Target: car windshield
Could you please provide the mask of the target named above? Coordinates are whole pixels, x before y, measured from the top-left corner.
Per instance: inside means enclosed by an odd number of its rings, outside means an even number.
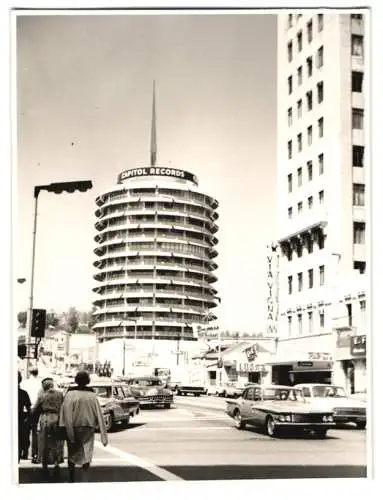
[[[265,388],[263,391],[263,400],[277,400],[300,401],[304,401],[303,393],[302,390],[294,388],[288,389],[290,388]]]
[[[346,394],[344,388],[337,386],[313,386],[313,397],[346,397]]]
[[[92,388],[97,395],[97,396],[107,398],[111,398],[112,388],[111,386],[92,386]]]
[[[162,385],[162,381],[159,379],[138,379],[134,381],[135,386],[136,385],[148,387],[155,386],[160,386]]]

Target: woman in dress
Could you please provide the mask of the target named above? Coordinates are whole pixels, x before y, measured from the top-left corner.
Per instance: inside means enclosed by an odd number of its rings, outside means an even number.
[[[63,394],[54,388],[54,384],[53,379],[49,378],[42,379],[42,390],[39,395],[36,403],[32,410],[32,418],[38,421],[38,462],[42,464],[44,476],[48,474],[48,465],[55,465],[55,475],[59,475],[59,464],[63,462],[63,451],[64,441],[60,435],[58,427],[60,412],[63,400]]]
[[[60,426],[65,427],[66,431],[68,451],[68,458],[69,478],[70,482],[75,482],[75,465],[82,467],[81,476],[81,482],[87,482],[87,474],[93,457],[94,447],[94,435],[96,430],[99,429],[101,436],[101,441],[104,446],[108,444],[108,439],[102,412],[97,396],[91,388],[87,387],[90,381],[88,373],[84,371],[81,371],[76,374],[75,380],[76,386],[69,389],[64,398],[60,416]]]

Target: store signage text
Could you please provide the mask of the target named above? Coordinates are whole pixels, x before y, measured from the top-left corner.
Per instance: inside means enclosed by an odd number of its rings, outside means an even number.
[[[326,352],[308,352],[308,359],[314,361],[332,361],[332,356],[330,353]]]
[[[150,175],[161,176],[174,177],[192,181],[193,183],[198,184],[196,176],[195,176],[189,172],[182,170],[169,168],[155,167],[145,168],[137,168],[123,171],[119,174],[118,178],[118,182],[122,181],[129,178],[145,176],[152,176]]]
[[[350,339],[350,354],[355,356],[356,355],[366,355],[366,335],[361,335],[357,336],[352,336]]]
[[[260,372],[264,371],[264,366],[259,364],[251,363],[237,363],[237,372]]]

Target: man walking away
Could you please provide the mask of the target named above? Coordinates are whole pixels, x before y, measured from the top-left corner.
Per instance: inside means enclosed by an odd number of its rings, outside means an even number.
[[[29,379],[22,381],[21,387],[28,393],[32,406],[36,405],[40,391],[42,390],[41,379],[38,375],[38,371],[37,367],[33,367],[29,370],[30,375]],[[30,429],[31,433],[31,437],[32,445],[31,447],[32,463],[37,464],[38,462],[38,445],[37,426],[37,422],[33,421],[32,420]],[[29,436],[28,439],[27,456],[24,458],[28,458],[28,450],[30,445]]]

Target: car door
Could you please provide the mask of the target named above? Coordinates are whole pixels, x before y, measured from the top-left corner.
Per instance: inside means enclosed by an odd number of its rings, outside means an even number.
[[[256,425],[264,424],[263,423],[264,413],[260,409],[262,402],[261,392],[261,388],[256,387],[255,389],[254,387],[253,397],[253,401],[251,401],[251,416],[252,422]]]
[[[251,408],[253,401],[254,392],[254,388],[248,388],[243,394],[240,405],[240,409],[241,415],[243,420],[251,420],[252,416],[252,408]]]

